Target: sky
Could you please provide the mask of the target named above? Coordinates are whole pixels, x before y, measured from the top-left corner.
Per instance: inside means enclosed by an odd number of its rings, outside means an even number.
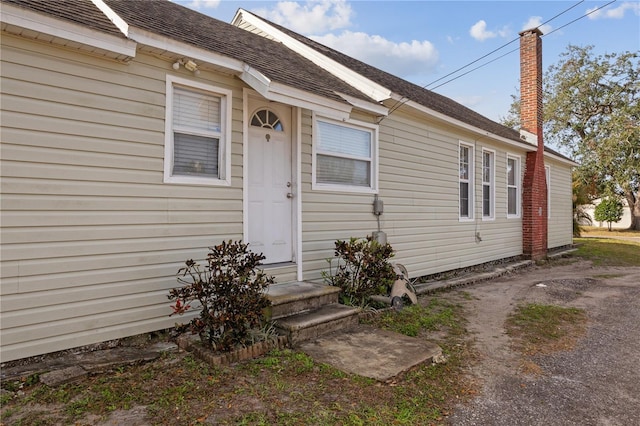
[[[612,0],[482,1],[364,1],[350,0],[267,1],[219,0],[172,0],[222,21],[230,22],[239,8],[248,10],[364,62],[453,99],[491,119],[498,121],[507,115],[513,96],[518,93],[519,77],[518,32],[543,24],[543,70],[557,62],[568,45],[593,46],[595,55],[640,50],[640,1],[616,1],[597,11]],[[497,49],[494,53],[455,73],[459,69]]]

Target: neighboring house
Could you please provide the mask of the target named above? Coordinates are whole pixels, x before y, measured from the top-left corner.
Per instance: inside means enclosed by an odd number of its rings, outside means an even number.
[[[601,200],[597,199],[590,204],[582,206],[583,210],[591,219],[591,223],[585,220],[581,220],[581,225],[601,227],[608,228],[608,222],[600,222],[595,220],[595,210],[596,206],[600,204]],[[629,210],[628,203],[625,198],[620,201],[623,205],[623,214],[621,220],[618,222],[612,222],[611,227],[613,229],[628,229],[631,225],[631,214]]]
[[[451,100],[376,69],[240,10],[232,26],[168,1],[68,0],[4,0],[0,3],[2,92],[1,199],[1,360],[6,361],[171,327],[176,319],[169,317],[168,290],[176,285],[175,272],[187,258],[203,258],[208,247],[228,238],[249,241],[253,250],[266,254],[266,267],[279,283],[304,280],[320,281],[336,240],[369,235],[379,227],[371,206],[376,195],[385,203],[379,226],[412,276],[421,276],[522,255],[543,258],[547,249],[572,244],[571,167],[576,164],[556,152],[538,150],[541,139],[503,127]],[[531,32],[525,36],[539,43],[539,34]]]

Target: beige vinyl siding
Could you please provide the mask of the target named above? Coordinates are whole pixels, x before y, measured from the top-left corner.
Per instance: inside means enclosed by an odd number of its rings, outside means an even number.
[[[565,164],[546,157],[545,164],[550,167],[550,212],[548,224],[548,248],[560,247],[573,244],[573,233],[572,222],[573,218],[572,195],[572,185],[571,166]]]
[[[171,63],[140,53],[129,65],[2,34],[2,213],[1,359],[5,361],[170,327],[179,319],[170,315],[167,291],[176,285],[175,274],[186,258],[202,259],[208,247],[225,239],[242,238],[242,93],[239,81],[231,77],[202,71],[197,81],[233,90],[232,187],[195,186],[163,184],[165,90],[167,72],[190,79],[191,73],[171,69]]]
[[[524,152],[484,138],[476,142],[473,136],[433,123],[404,114],[401,109],[383,120],[379,128],[379,196],[384,202],[384,213],[381,217],[381,227],[396,252],[394,260],[406,265],[412,277],[431,274],[522,254],[521,219],[506,219],[506,153],[524,156]],[[319,279],[321,271],[329,268],[325,258],[333,257],[334,240],[368,236],[377,229],[376,219],[372,212],[373,195],[353,193],[348,194],[323,191],[311,191],[311,116],[304,113],[302,149],[304,279]],[[460,223],[458,213],[458,146],[460,140],[475,145],[474,165],[475,169],[475,221]],[[481,214],[481,173],[483,147],[495,150],[495,220],[483,222]],[[478,231],[483,241],[475,242]]]

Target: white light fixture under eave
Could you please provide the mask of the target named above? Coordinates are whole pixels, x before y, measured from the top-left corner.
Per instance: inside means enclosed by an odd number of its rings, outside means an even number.
[[[198,64],[192,60],[183,58],[178,60],[174,63],[173,62],[172,66],[174,70],[178,70],[180,67],[180,65],[183,65],[185,69],[192,72],[196,76],[200,74],[200,70],[198,68]]]

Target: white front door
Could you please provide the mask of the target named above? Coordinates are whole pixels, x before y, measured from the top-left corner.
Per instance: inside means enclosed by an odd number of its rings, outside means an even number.
[[[262,253],[266,256],[265,264],[293,261],[292,226],[293,189],[292,174],[291,109],[285,106],[278,106],[271,103],[260,106],[254,102],[253,114],[249,117],[248,148],[248,241],[253,252]]]

